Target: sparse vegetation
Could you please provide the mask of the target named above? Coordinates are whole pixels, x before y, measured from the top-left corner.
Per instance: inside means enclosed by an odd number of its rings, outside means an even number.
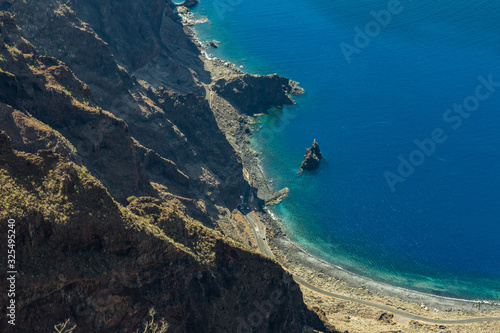
[[[9,53],[14,59],[18,59],[18,57],[22,56],[22,52],[16,47],[11,45],[5,44],[6,48]]]
[[[154,308],[155,307],[151,307],[149,311],[148,315],[144,320],[142,324],[142,328],[136,331],[135,333],[164,333],[168,331],[169,325],[164,318],[162,318],[158,320],[157,317],[158,317]]]
[[[72,333],[77,327],[77,325],[76,324],[72,324],[70,323],[70,319],[67,319],[65,322],[58,324],[54,326],[54,333]]]

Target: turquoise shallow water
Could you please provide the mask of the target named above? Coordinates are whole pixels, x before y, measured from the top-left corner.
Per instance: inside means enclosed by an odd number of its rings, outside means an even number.
[[[291,238],[316,255],[352,271],[384,282],[439,295],[475,299],[500,299],[500,88],[490,85],[479,90],[478,106],[473,104],[477,86],[482,84],[478,77],[500,82],[500,4],[490,1],[402,1],[381,30],[372,30],[368,45],[357,44],[358,48],[348,63],[340,46],[343,42],[355,47],[355,28],[365,29],[366,24],[374,20],[371,11],[379,12],[388,8],[388,1],[365,0],[357,1],[283,0],[268,1],[254,0],[203,0],[195,13],[208,16],[213,23],[196,26],[201,39],[222,41],[221,48],[208,50],[212,55],[232,61],[249,72],[263,74],[278,72],[300,82],[308,93],[296,98],[298,104],[261,118],[263,129],[254,135],[254,143],[261,153],[263,167],[278,189],[287,185],[291,190],[289,198],[272,211],[281,218]],[[428,139],[438,127],[447,140],[437,144],[429,156],[417,153],[412,155],[418,165],[403,183],[397,182],[392,190],[385,177],[387,171],[398,175],[399,155],[406,159],[418,148],[414,141]],[[296,176],[306,148],[312,144],[313,138],[318,140],[325,158],[318,172]],[[463,103],[465,99],[475,111],[457,120],[458,113],[446,113],[453,105]]]

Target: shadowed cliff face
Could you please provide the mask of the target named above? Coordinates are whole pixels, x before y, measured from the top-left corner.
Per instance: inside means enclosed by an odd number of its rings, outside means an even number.
[[[80,18],[89,24],[92,28],[109,46],[112,53],[119,63],[138,77],[157,87],[161,84],[180,92],[184,93],[196,91],[202,93],[199,82],[210,83],[210,74],[205,70],[197,48],[186,35],[178,17],[174,12],[175,6],[168,0],[119,1],[77,0],[72,2],[72,6]]]
[[[214,117],[204,97],[196,96],[205,91],[199,84],[211,78],[204,69],[198,51],[184,32],[172,10],[172,5],[164,1],[125,1],[120,3],[111,1],[74,1],[70,7],[55,0],[40,0],[36,4],[19,2],[14,3],[11,9],[27,37],[42,52],[63,60],[79,78],[87,84],[98,106],[109,111],[127,123],[130,134],[144,147],[151,150],[161,158],[174,162],[181,173],[188,177],[189,186],[179,186],[178,175],[169,171],[169,167],[158,171],[159,164],[145,163],[143,151],[139,154],[147,172],[153,174],[155,182],[167,187],[169,191],[184,196],[207,196],[210,201],[229,201],[245,192],[248,185],[243,178],[241,164],[236,157],[234,151],[218,127]],[[156,79],[140,73],[147,73],[162,78],[164,84],[184,92],[194,91],[185,95],[174,92],[161,86],[156,90],[150,88],[159,84]],[[124,68],[149,81],[139,81]],[[94,30],[80,19],[80,15],[88,19]],[[171,83],[179,81],[191,81],[181,86]],[[187,75],[191,78],[179,79],[176,75]],[[95,31],[102,33],[102,39]]]
[[[136,198],[127,209],[114,202],[102,184],[82,168],[58,154],[48,151],[32,154],[13,151],[7,136],[0,131],[0,218],[3,235],[7,229],[7,219],[15,219],[18,270],[17,327],[2,326],[2,332],[52,332],[56,324],[68,322],[68,328],[75,327],[76,332],[236,332],[240,324],[244,333],[248,325],[255,332],[300,332],[309,325],[322,329],[322,324],[317,315],[307,309],[303,303],[300,290],[289,275],[273,262],[255,253],[249,252],[233,241],[189,218],[175,205],[151,198]],[[1,297],[2,309],[7,297],[5,292]],[[2,323],[6,323],[4,311],[0,316]],[[249,313],[260,320],[255,324]],[[0,260],[3,267],[6,259],[3,255]]]
[[[119,199],[135,193],[153,193],[145,172],[137,156],[128,127],[124,121],[103,110],[96,105],[87,86],[77,79],[64,64],[53,58],[39,55],[35,48],[28,42],[22,38],[19,30],[10,15],[1,13],[0,67],[0,115],[3,120],[0,124],[0,129],[5,129],[13,136],[15,147],[27,151],[33,151],[39,148],[52,148],[88,166]],[[112,173],[114,177],[106,177]]]

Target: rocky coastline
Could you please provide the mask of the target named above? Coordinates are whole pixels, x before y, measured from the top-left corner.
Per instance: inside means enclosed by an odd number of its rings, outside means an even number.
[[[284,199],[289,189],[275,189],[260,167],[259,156],[250,142],[255,111],[264,113],[268,107],[294,104],[292,95],[303,93],[296,82],[275,74],[259,77],[246,74],[225,60],[204,57],[206,44],[196,39],[190,20],[182,20],[199,1],[193,0],[177,4],[164,0],[150,2],[78,0],[65,3],[55,0],[42,0],[35,2],[7,2],[10,13],[0,12],[0,131],[0,158],[1,204],[16,204],[11,216],[1,209],[2,221],[15,217],[21,224],[23,274],[18,285],[27,292],[20,297],[19,315],[26,331],[49,331],[60,320],[80,325],[78,331],[154,331],[152,326],[170,328],[169,332],[234,331],[234,324],[241,314],[259,314],[249,300],[263,305],[276,289],[286,296],[276,309],[263,317],[259,332],[295,332],[336,331],[324,325],[327,319],[336,324],[337,318],[308,289],[298,287],[289,273],[296,274],[321,287],[362,298],[372,298],[417,311],[427,311],[414,301],[441,306],[446,316],[484,315],[494,308],[482,303],[479,313],[476,303],[451,300],[439,303],[436,297],[393,288],[347,272],[307,254],[288,238],[282,224],[265,208]],[[277,261],[268,259],[255,251],[252,234],[238,210],[242,200],[259,216]],[[347,304],[344,313],[352,312],[353,304]]]
[[[467,318],[477,316],[500,316],[500,303],[489,301],[456,299],[429,294],[387,284],[347,271],[340,267],[324,261],[307,252],[289,238],[281,222],[270,213],[266,206],[257,213],[267,228],[267,238],[273,251],[281,265],[290,271],[327,290],[334,291],[363,299],[376,300],[382,303],[391,304],[398,308],[420,315],[433,315],[437,318]],[[239,112],[230,106],[222,103],[213,108],[220,127],[240,157],[245,170],[245,177],[257,190],[258,196],[270,205],[286,200],[287,189],[275,189],[273,183],[266,178],[260,166],[259,154],[250,143],[252,132],[247,129],[256,121],[252,113]],[[240,68],[223,60],[206,57],[205,62],[216,68],[215,72],[225,73],[221,76],[230,77],[232,72],[241,73]],[[201,52],[205,53],[205,47],[198,40],[196,34],[191,26],[185,26],[192,38],[198,42]],[[308,151],[320,151],[315,139],[313,145]],[[304,89],[300,88],[295,93],[303,93]],[[291,87],[299,87],[292,80]],[[278,193],[286,193],[281,197]],[[277,201],[273,201],[277,197],[281,198]]]

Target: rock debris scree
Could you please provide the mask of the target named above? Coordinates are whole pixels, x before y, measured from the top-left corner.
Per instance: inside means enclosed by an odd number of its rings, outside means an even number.
[[[299,174],[300,173],[305,170],[314,170],[318,168],[320,164],[320,160],[323,158],[321,153],[320,150],[318,143],[314,139],[313,145],[309,148],[306,150],[306,154],[304,155],[304,159],[301,166],[299,170]]]

